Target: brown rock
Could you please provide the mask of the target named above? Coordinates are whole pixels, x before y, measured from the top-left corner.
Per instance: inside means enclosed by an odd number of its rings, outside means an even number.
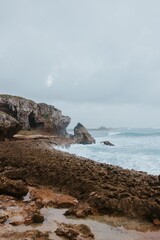
[[[22,182],[24,181],[18,180],[12,180],[8,178],[3,176],[4,177],[0,177],[0,194],[4,194],[16,197],[16,198],[20,198],[28,193],[28,189],[24,183]]]
[[[54,191],[51,187],[50,189],[45,187],[42,187],[38,188],[34,188],[30,191],[30,195],[32,200],[36,200],[36,204],[40,206],[46,206],[62,208],[68,208],[74,206],[78,203],[77,199],[73,197],[66,194],[58,193],[54,192]]]
[[[160,226],[160,216],[158,217],[156,213],[152,213],[151,218],[152,223],[157,226]]]
[[[51,186],[55,189],[60,190],[77,198],[79,202],[87,202],[89,206],[103,214],[123,215],[129,217],[136,217],[146,219],[151,218],[151,215],[155,213],[158,216],[154,219],[160,219],[160,203],[159,199],[160,193],[160,183],[157,177],[145,173],[132,170],[127,170],[111,165],[99,163],[52,149],[44,141],[36,140],[24,141],[16,140],[18,141],[6,142],[0,142],[0,172],[7,171],[11,173],[12,169],[26,169],[20,173],[16,171],[13,172],[30,184],[38,185],[42,184]],[[2,181],[0,181],[0,192],[4,191],[4,186],[2,189]],[[80,210],[79,215],[83,214]]]
[[[66,216],[71,215],[73,215],[79,218],[84,218],[88,216],[93,214],[93,210],[89,205],[88,203],[80,203],[66,211],[65,214]]]
[[[27,239],[28,240],[29,237],[31,240],[49,240],[50,238],[49,239],[49,234],[50,233],[46,232],[45,233],[38,230],[29,230],[31,231],[26,231],[25,234],[24,234]]]
[[[160,220],[158,219],[153,219],[153,221],[152,221],[154,225],[159,226],[160,226]]]
[[[42,223],[44,220],[44,216],[42,215],[41,214],[39,211],[35,211],[37,212],[33,213],[32,218],[31,216],[33,223]]]
[[[2,224],[6,222],[9,216],[4,214],[0,214],[0,224]]]
[[[70,240],[74,240],[83,239],[92,240],[94,239],[94,235],[91,232],[90,228],[87,226],[83,224],[77,225],[75,224],[71,225],[73,224],[68,224],[62,223],[61,225],[60,223],[56,231],[55,232],[58,236],[62,236]]]
[[[90,144],[95,143],[95,140],[87,130],[81,123],[78,123],[74,129],[74,139],[75,139],[77,143],[82,144]]]
[[[4,229],[5,231],[0,232],[0,239],[18,240],[47,240],[51,239],[49,237],[49,233],[47,232],[44,233],[38,230],[30,230],[22,232],[16,232],[11,228],[9,227],[11,226],[6,226],[6,229]]]

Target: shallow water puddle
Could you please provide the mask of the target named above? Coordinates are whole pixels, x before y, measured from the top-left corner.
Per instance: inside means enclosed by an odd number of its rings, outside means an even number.
[[[115,227],[102,222],[97,221],[97,220],[70,218],[66,217],[63,215],[67,209],[44,208],[43,208],[41,211],[45,218],[45,221],[41,224],[34,225],[30,226],[20,225],[21,226],[16,226],[14,230],[22,232],[24,231],[34,229],[32,228],[37,229],[41,231],[50,231],[50,239],[55,240],[63,239],[55,235],[54,231],[57,229],[57,222],[60,223],[81,224],[85,224],[90,227],[90,228],[92,232],[95,236],[95,240],[160,240],[160,229],[156,231],[152,231],[143,232],[132,230],[128,230],[121,226],[119,227]]]

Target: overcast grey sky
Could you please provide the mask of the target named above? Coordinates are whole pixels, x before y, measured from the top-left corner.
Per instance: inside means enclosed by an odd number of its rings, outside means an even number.
[[[160,4],[160,0],[37,0],[0,0],[0,92],[10,94],[18,95],[32,99],[38,102],[45,102],[60,108],[65,115],[69,115],[72,119],[71,127],[80,122],[87,127],[98,127],[102,125],[109,127],[156,127],[160,126]]]

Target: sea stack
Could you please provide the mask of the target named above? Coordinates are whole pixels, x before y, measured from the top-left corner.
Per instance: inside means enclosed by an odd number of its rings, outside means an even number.
[[[77,143],[82,144],[91,144],[95,143],[95,140],[84,126],[80,123],[78,123],[74,129],[74,139],[75,139]]]

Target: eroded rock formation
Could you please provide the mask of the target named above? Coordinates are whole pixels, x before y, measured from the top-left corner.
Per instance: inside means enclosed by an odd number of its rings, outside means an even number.
[[[79,205],[69,213],[80,217],[92,214],[94,210],[102,214],[108,214],[120,216],[134,217],[150,219],[155,222],[160,221],[160,202],[159,198],[160,194],[160,177],[146,174],[146,173],[122,169],[122,168],[106,164],[99,163],[55,150],[46,146],[42,140],[18,141],[19,140],[11,142],[0,142],[0,170],[2,175],[13,180],[20,179],[31,185],[43,185],[51,185],[52,187],[62,189],[65,193],[70,194],[79,200]],[[80,206],[80,202],[87,203]],[[13,195],[9,192],[8,194]]]
[[[17,197],[18,198],[20,198],[28,193],[28,189],[23,182],[24,181],[19,180],[15,180],[17,181],[11,179],[4,176],[1,176],[0,174],[0,195],[3,194],[5,194]]]
[[[90,144],[95,143],[95,140],[87,130],[81,123],[78,123],[74,129],[74,139],[75,139],[77,143],[82,144]]]
[[[2,112],[0,112],[0,140],[4,140],[6,138],[10,139],[15,134],[21,129],[21,126],[18,121],[6,113]]]
[[[103,141],[100,143],[104,143],[104,145],[111,146],[116,146],[109,141]]]
[[[53,134],[64,135],[66,134],[66,129],[69,124],[71,120],[70,117],[62,115],[61,111],[53,106],[42,103],[38,104],[33,101],[20,97],[8,95],[0,95],[0,111],[2,111],[10,115],[18,121],[22,126],[24,130],[33,129],[42,129],[47,131]]]
[[[74,240],[83,239],[92,240],[94,239],[94,235],[92,233],[90,229],[87,225],[82,224],[78,225],[74,224],[69,224],[61,223],[63,224],[59,224],[59,225],[56,231],[55,231],[58,236],[62,236],[67,239]]]

